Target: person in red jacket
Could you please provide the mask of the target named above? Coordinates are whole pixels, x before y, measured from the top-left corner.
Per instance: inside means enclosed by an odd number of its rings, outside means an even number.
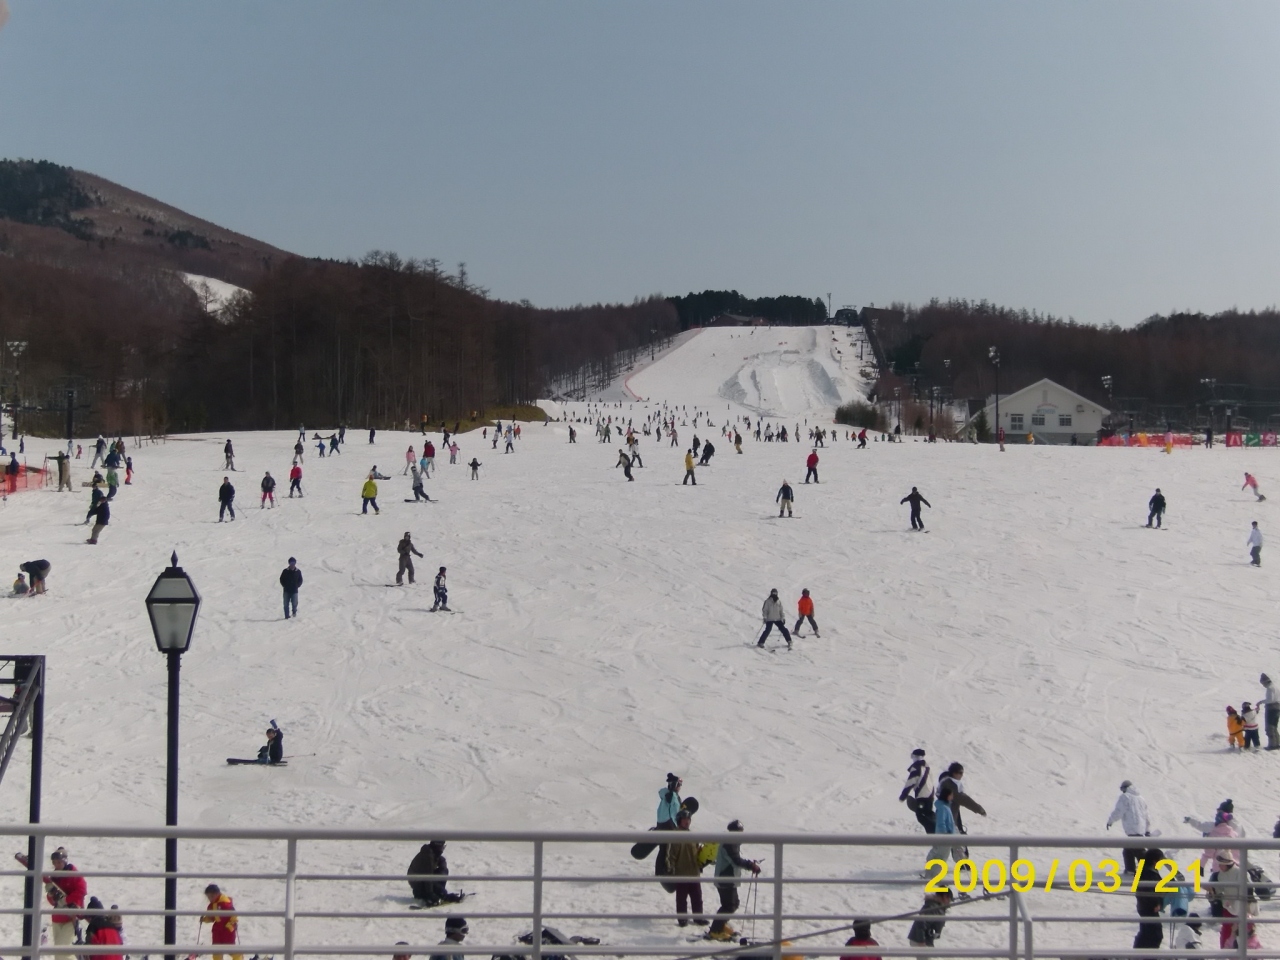
[[[201,916],[201,923],[211,923],[211,942],[216,945],[229,945],[237,943],[238,919],[234,913],[234,904],[231,898],[222,892],[216,884],[209,884],[204,891],[208,900],[209,912]],[[231,954],[233,960],[243,960],[243,954]],[[223,954],[213,954],[214,960],[223,960]]]
[[[807,471],[804,482],[807,485],[810,481],[811,476],[814,483],[818,483],[817,466],[820,461],[815,448],[807,458],[806,463]]]
[[[66,912],[68,908],[84,908],[87,889],[86,881],[80,876],[57,876],[43,875],[41,881],[45,884],[46,898],[54,910],[50,917],[54,944],[58,946],[68,946],[75,943],[78,914]],[[76,872],[77,868],[68,861],[68,855],[65,847],[59,847],[50,854],[53,870]],[[25,867],[30,867],[26,854],[19,853],[14,856]],[[71,954],[56,954],[57,960],[72,960]]]
[[[289,477],[290,479],[289,498],[293,498],[295,489],[299,497],[304,496],[301,486],[302,474],[302,469],[300,464],[295,461],[290,471]]]
[[[814,605],[809,590],[806,588],[802,590],[802,595],[798,602],[798,616],[793,631],[798,636],[802,636],[799,632],[803,622],[807,618],[810,625],[813,629],[815,637],[821,638],[814,617]]]
[[[122,920],[118,913],[90,917],[87,924],[85,943],[98,946],[123,945],[122,932]],[[123,960],[123,954],[94,954],[95,960]],[[100,901],[95,897],[90,897],[87,909],[100,911],[104,909]],[[110,910],[114,911],[119,908],[113,904]]]
[[[846,946],[879,946],[878,942],[871,935],[871,923],[866,921],[856,921],[853,925],[854,936],[846,942]],[[869,954],[857,953],[843,956],[839,960],[881,960],[880,956]]]

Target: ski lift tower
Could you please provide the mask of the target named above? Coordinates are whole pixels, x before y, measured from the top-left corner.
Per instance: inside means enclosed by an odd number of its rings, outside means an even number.
[[[11,687],[9,695],[0,692],[0,714],[10,714],[0,738],[0,782],[2,782],[21,735],[30,732],[31,750],[29,793],[29,823],[36,824],[40,822],[43,745],[44,694],[46,686],[46,658],[42,656],[16,655],[0,655],[0,688]],[[42,864],[36,862],[36,838],[29,837],[27,856],[29,872],[24,881],[23,945],[34,948],[39,944],[40,930],[32,928],[32,910],[38,893],[36,883]]]

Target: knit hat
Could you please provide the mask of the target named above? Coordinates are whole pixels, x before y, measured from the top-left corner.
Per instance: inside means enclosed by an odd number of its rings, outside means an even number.
[[[1233,813],[1234,809],[1233,801],[1229,798],[1220,803],[1217,809],[1224,812]]]
[[[926,752],[923,748],[917,748],[911,752],[911,757],[924,757]]]
[[[729,823],[727,827],[728,831],[740,832],[744,830],[744,827],[740,820],[735,819],[735,820]]]
[[[1127,790],[1132,785],[1132,781],[1125,779],[1120,785],[1120,790],[1123,792]]]
[[[95,896],[90,896],[87,906],[87,909],[94,910],[103,910],[103,905],[99,899]]]

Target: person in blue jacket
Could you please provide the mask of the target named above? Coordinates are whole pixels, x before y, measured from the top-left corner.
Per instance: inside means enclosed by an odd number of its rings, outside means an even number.
[[[933,832],[937,835],[954,835],[958,833],[951,806],[955,789],[954,784],[948,781],[943,781],[938,788],[934,806],[935,810],[935,827]],[[965,855],[963,846],[953,846],[941,843],[930,848],[926,860],[939,859],[946,861],[948,854],[958,863]]]
[[[682,780],[673,773],[668,773],[666,787],[659,790],[659,802],[656,815],[657,829],[676,830],[676,816],[680,809],[682,803],[679,791],[682,786]]]

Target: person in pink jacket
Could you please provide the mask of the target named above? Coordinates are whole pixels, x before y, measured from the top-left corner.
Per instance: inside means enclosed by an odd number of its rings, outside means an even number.
[[[1233,800],[1227,799],[1220,804],[1212,822],[1200,820],[1190,816],[1184,817],[1184,822],[1199,830],[1206,838],[1242,838],[1245,834],[1244,830],[1234,819]],[[1202,875],[1207,877],[1213,869],[1218,850],[1206,847],[1202,854]],[[1224,852],[1234,855],[1230,850]]]

